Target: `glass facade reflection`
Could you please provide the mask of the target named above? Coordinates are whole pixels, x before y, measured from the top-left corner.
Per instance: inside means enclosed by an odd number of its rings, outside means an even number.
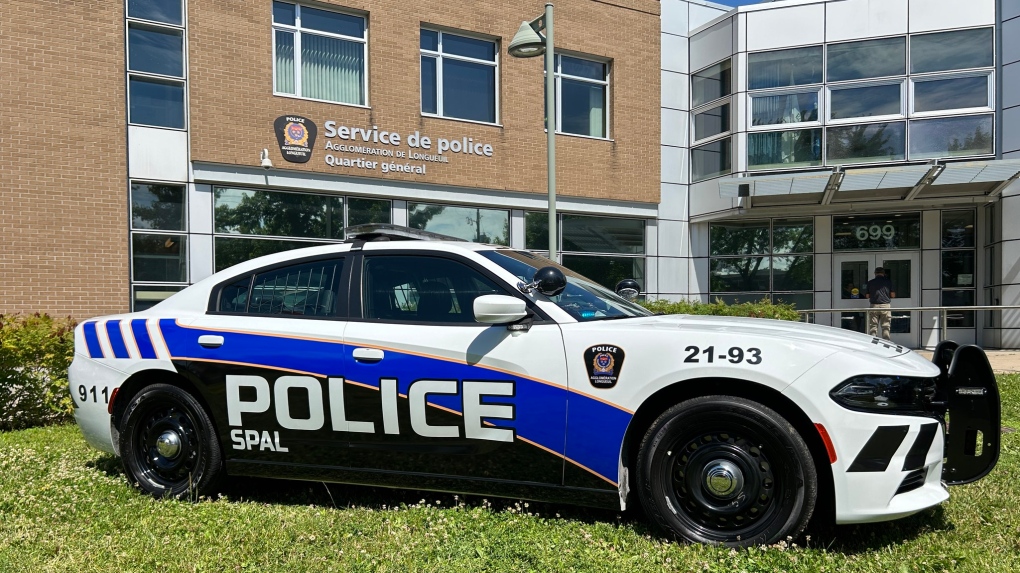
[[[729,59],[720,63],[693,74],[691,78],[691,92],[692,106],[696,107],[727,95],[731,94],[731,63]]]
[[[887,161],[901,161],[905,159],[906,135],[905,122],[893,122],[835,127],[827,128],[827,158],[829,164],[861,163]]]
[[[943,79],[918,80],[913,83],[913,103],[915,112],[927,112],[957,109],[980,108],[989,107],[989,82],[990,76],[982,75],[973,77],[962,77]]]
[[[929,34],[913,35],[911,39],[911,73],[922,73],[957,70],[992,66],[994,62],[994,37],[993,28],[982,28],[978,29],[959,30]]]
[[[826,82],[834,82],[902,75],[906,74],[906,37],[901,37],[888,38],[833,44],[827,46]]]
[[[823,53],[822,45],[807,47],[748,54],[748,90],[775,88],[809,84],[822,83]]]
[[[902,115],[901,93],[903,84],[897,84],[833,88],[830,92],[830,119],[842,119],[875,116]]]
[[[903,213],[905,214],[833,216],[833,251],[920,249],[921,217],[919,213]]]
[[[818,91],[811,92],[783,94],[779,95],[757,95],[751,97],[751,126],[759,126],[791,123],[814,122],[819,121],[818,108]]]
[[[726,138],[691,149],[691,174],[692,182],[695,182],[727,174],[731,171],[731,145],[730,138]]]
[[[694,136],[695,140],[699,140],[704,139],[725,133],[730,130],[730,104],[725,104],[694,115]]]
[[[921,159],[993,154],[993,115],[987,115],[915,120],[910,121],[910,159]]]
[[[747,135],[748,155],[748,169],[768,169],[822,165],[822,129],[810,129],[779,132],[752,132]]]
[[[415,229],[420,229],[469,241],[475,242],[509,246],[510,228],[510,214],[509,210],[461,206],[407,202],[408,226]]]
[[[813,308],[814,270],[814,242],[813,219],[778,219],[758,221],[727,221],[710,224],[710,296],[712,300],[720,299],[728,303],[755,302],[764,299],[793,304],[798,308]]]

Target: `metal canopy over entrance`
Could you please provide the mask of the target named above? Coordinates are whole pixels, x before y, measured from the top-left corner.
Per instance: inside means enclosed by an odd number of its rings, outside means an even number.
[[[797,214],[827,214],[839,212],[899,209],[935,205],[988,202],[996,199],[1006,187],[1020,176],[1020,159],[942,163],[933,161],[926,164],[844,169],[836,167],[829,171],[798,174],[767,175],[721,179],[718,183],[720,198],[735,200],[732,208],[703,214],[691,213],[692,220],[711,220],[751,214],[763,216],[790,214],[792,206]]]

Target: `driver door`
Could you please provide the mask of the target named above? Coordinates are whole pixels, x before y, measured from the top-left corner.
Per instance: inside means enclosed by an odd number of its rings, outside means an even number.
[[[567,399],[565,354],[559,326],[537,314],[531,330],[510,332],[505,325],[488,325],[474,322],[473,299],[490,293],[524,297],[474,262],[447,253],[416,250],[375,252],[369,244],[356,267],[353,279],[352,320],[345,331],[346,367],[345,401],[351,426],[350,441],[351,466],[360,469],[555,484],[562,484]]]

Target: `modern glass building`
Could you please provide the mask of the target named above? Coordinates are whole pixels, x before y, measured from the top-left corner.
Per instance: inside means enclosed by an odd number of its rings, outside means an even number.
[[[841,309],[813,317],[818,322],[864,331],[865,284],[878,266],[886,268],[897,294],[893,307],[1020,304],[1020,185],[1013,185],[1020,171],[1020,73],[1020,3],[994,0],[789,0],[748,5],[738,9],[664,0],[663,4],[663,157],[656,286],[660,296],[741,301],[768,299],[793,303],[800,309]],[[1020,312],[949,312],[944,326],[938,313],[893,311],[893,340],[914,347],[934,346],[943,325],[954,340],[975,342],[990,347],[1020,347]],[[710,20],[702,21],[707,8],[719,9]]]

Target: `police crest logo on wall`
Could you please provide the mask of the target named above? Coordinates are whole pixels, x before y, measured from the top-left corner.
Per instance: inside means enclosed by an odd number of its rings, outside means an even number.
[[[596,345],[587,349],[584,354],[584,359],[590,382],[596,388],[608,389],[615,386],[621,373],[625,355],[623,349],[612,345]]]
[[[300,116],[285,115],[277,118],[274,123],[276,135],[282,156],[286,161],[296,163],[307,163],[311,156],[317,133],[317,127],[311,120]]]

